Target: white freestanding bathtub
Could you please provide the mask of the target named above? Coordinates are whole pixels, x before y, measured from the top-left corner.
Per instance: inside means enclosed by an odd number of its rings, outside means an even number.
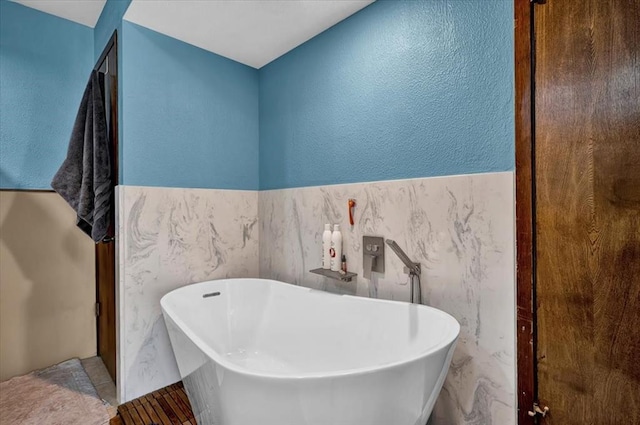
[[[425,425],[446,376],[460,328],[456,320],[446,313],[426,306],[332,294],[270,280],[256,279],[225,279],[194,284],[173,291],[162,298],[161,305],[178,366],[199,425]]]

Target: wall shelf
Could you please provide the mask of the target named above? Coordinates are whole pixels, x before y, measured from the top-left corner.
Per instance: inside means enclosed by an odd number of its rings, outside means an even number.
[[[358,274],[350,272],[346,272],[346,274],[342,274],[339,272],[321,268],[310,270],[310,272],[316,274],[321,275],[325,277],[346,282],[350,282]]]

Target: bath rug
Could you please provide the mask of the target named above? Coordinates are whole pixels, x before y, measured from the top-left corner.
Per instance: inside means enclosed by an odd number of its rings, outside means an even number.
[[[78,359],[72,359],[51,367],[30,373],[23,376],[15,377],[0,384],[0,425],[101,425],[108,424],[110,418],[106,407],[98,395],[83,367]]]

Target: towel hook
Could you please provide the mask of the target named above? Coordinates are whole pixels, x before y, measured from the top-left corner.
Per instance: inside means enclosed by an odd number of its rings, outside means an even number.
[[[348,200],[348,204],[349,222],[352,227],[354,224],[353,211],[354,207],[355,209],[356,203],[355,199],[350,199]]]

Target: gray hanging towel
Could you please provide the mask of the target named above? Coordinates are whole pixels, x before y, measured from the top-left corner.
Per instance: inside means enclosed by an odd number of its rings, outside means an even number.
[[[83,96],[76,118],[69,144],[67,156],[51,183],[52,188],[65,199],[68,204],[77,212],[77,225],[96,242],[102,241],[107,235],[111,221],[111,191],[112,187],[111,174],[110,151],[105,110],[98,72],[93,70]]]

